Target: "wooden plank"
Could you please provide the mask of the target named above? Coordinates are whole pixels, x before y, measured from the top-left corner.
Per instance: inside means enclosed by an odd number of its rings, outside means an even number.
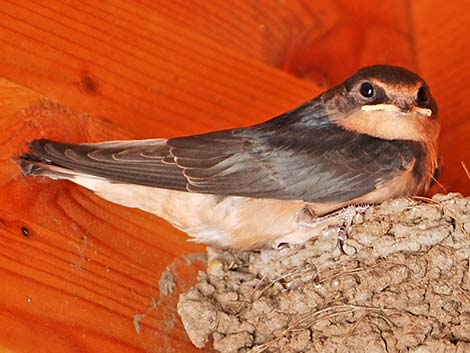
[[[442,125],[441,144],[445,165],[441,181],[448,191],[458,191],[466,195],[470,195],[470,181],[461,165],[461,161],[470,166],[470,145],[468,137],[470,136],[470,105],[468,97],[470,96],[470,49],[468,28],[470,28],[470,17],[466,15],[466,10],[470,5],[470,1],[455,1],[445,2],[420,0],[411,2],[413,9],[414,28],[416,41],[416,52],[418,56],[420,70],[428,81],[439,104]]]
[[[408,8],[408,1],[404,0],[380,2],[369,0],[358,2],[330,0],[322,1],[229,1],[217,0],[204,2],[164,0],[157,1],[139,0],[148,9],[157,11],[168,20],[179,26],[198,33],[236,51],[327,87],[340,81],[361,66],[379,63],[388,63],[414,67],[415,61],[410,33],[411,25]]]
[[[160,298],[158,281],[165,268],[176,260],[182,269],[179,273],[178,290],[186,288],[194,281],[197,268],[182,260],[185,254],[203,251],[203,246],[187,242],[187,237],[156,217],[137,210],[127,209],[107,202],[89,192],[70,183],[23,177],[11,157],[25,150],[25,142],[37,136],[75,140],[97,140],[107,138],[129,138],[129,134],[98,118],[83,114],[79,114],[32,91],[8,81],[0,80],[0,126],[2,139],[0,147],[0,276],[8,285],[3,287],[0,298],[0,347],[15,352],[33,351],[40,344],[48,352],[80,351],[99,352],[109,349],[125,352],[157,352],[156,347],[173,347],[178,351],[195,351],[183,332],[182,326],[175,314],[177,295]]]
[[[91,3],[83,2],[78,7],[74,1],[55,1],[45,3],[5,1],[0,9],[0,41],[3,53],[0,59],[0,75],[61,102],[74,109],[106,118],[139,136],[149,136],[196,132],[216,128],[226,128],[262,120],[282,112],[315,95],[319,91],[314,86],[228,49],[199,35],[173,25],[155,11],[147,8],[143,10],[134,2],[116,1]]]

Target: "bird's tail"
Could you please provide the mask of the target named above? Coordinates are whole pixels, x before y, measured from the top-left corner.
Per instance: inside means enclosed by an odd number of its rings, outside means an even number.
[[[91,173],[76,167],[74,164],[67,163],[67,159],[64,159],[65,154],[63,153],[67,147],[79,146],[81,145],[74,145],[66,144],[45,139],[33,140],[29,145],[30,151],[15,159],[19,164],[23,175],[28,176],[41,176],[57,180],[69,180],[91,190],[96,191],[98,185],[107,180]],[[104,145],[111,143],[101,143]]]
[[[19,164],[23,175],[28,176],[42,176],[54,179],[70,179],[77,175],[77,172],[65,167],[58,165],[44,147],[48,143],[53,141],[45,139],[33,140],[29,145],[30,151],[21,155],[20,157],[15,159]]]
[[[66,179],[77,182],[77,178],[85,177],[97,179],[98,178],[116,182],[125,182],[145,185],[149,183],[145,172],[150,164],[155,170],[156,182],[152,182],[151,186],[162,185],[167,181],[174,184],[174,173],[165,178],[161,176],[160,168],[165,172],[168,167],[162,161],[168,154],[169,149],[165,139],[110,141],[95,143],[72,144],[53,141],[46,139],[33,140],[29,145],[29,151],[17,159],[23,174],[27,176],[43,176],[55,179]],[[180,183],[184,189],[187,180],[180,176]],[[141,156],[150,152],[150,156]]]

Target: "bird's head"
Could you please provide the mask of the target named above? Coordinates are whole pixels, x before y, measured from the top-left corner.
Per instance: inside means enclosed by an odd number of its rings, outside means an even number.
[[[339,86],[332,90],[334,94],[326,94],[326,104],[329,110],[339,109],[338,114],[331,114],[332,120],[349,130],[387,139],[402,139],[424,141],[436,140],[439,133],[438,108],[430,92],[429,87],[421,77],[414,73],[401,67],[384,65],[376,65],[361,69]]]

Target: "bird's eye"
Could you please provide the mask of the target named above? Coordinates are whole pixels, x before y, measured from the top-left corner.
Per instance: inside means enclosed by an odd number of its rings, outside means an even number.
[[[361,84],[360,91],[361,95],[366,98],[370,98],[374,96],[375,92],[374,90],[374,86],[369,82],[365,82]]]
[[[417,99],[419,103],[423,104],[428,102],[429,100],[429,91],[427,87],[425,86],[421,86],[418,91],[417,95]]]

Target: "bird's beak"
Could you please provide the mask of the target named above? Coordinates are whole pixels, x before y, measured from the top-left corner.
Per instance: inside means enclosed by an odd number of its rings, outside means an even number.
[[[432,114],[431,109],[418,107],[413,105],[411,107],[407,105],[402,107],[394,104],[377,104],[373,105],[363,105],[360,110],[367,111],[378,111],[391,112],[403,114],[412,113],[416,113],[425,116],[431,116]]]
[[[432,111],[431,109],[414,106],[410,111],[424,116],[428,116],[428,117],[432,115]]]

